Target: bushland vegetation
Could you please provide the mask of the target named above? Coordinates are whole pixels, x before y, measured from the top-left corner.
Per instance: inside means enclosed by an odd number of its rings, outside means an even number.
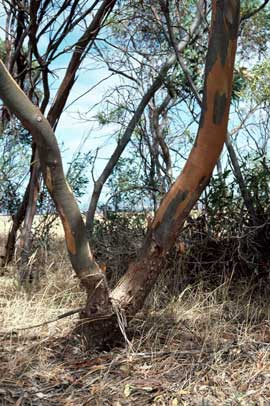
[[[111,1],[3,1],[1,5],[6,26],[0,44],[1,151],[0,176],[1,227],[0,232],[1,345],[0,364],[0,398],[3,404],[86,405],[268,405],[270,397],[269,324],[270,218],[269,99],[269,52],[270,10],[268,1]],[[111,150],[101,168],[102,145],[96,145],[97,138],[90,133],[91,150],[82,143],[67,166],[61,135],[61,124],[79,99],[78,118],[85,125],[96,123],[95,133],[107,131],[105,143],[111,142]],[[92,78],[99,67],[107,73],[109,84],[100,104],[90,105],[84,98],[100,84]],[[89,89],[85,83],[86,75],[94,83]],[[76,84],[81,84],[81,94],[76,93]]]

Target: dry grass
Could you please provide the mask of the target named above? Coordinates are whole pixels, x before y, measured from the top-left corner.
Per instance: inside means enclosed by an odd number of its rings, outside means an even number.
[[[16,334],[3,334],[9,331],[49,320],[66,311],[80,306],[84,300],[84,296],[78,287],[63,249],[59,246],[53,256],[49,255],[43,265],[45,274],[38,289],[31,293],[20,291],[16,285],[14,275],[8,274],[0,278],[1,290],[1,303],[0,404],[8,405],[149,405],[270,405],[270,341],[269,318],[270,307],[267,298],[257,295],[247,280],[239,281],[236,287],[228,278],[222,285],[212,288],[199,280],[193,284],[180,287],[172,293],[166,290],[166,280],[172,276],[162,277],[143,310],[131,323],[128,332],[131,339],[131,347],[116,348],[108,353],[87,353],[76,336],[71,334],[76,322],[76,315],[35,329],[21,331]],[[181,277],[174,268],[174,278]]]

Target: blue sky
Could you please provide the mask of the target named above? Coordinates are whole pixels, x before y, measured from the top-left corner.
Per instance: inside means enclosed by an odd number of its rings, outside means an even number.
[[[82,145],[82,152],[94,151],[99,147],[99,151],[96,163],[94,173],[96,177],[101,172],[115,145],[113,140],[113,136],[117,129],[115,125],[100,126],[95,116],[102,109],[101,100],[117,81],[115,77],[111,77],[107,79],[110,75],[106,68],[94,67],[96,62],[88,57],[86,61],[87,65],[92,64],[92,69],[88,71],[83,69],[72,91],[68,100],[67,107],[63,113],[56,129],[56,134],[59,144],[64,144],[62,155],[65,167],[71,160],[74,152]],[[73,103],[73,101],[83,94],[93,87],[91,91]],[[53,87],[58,87],[60,80],[57,80]],[[92,185],[92,181],[90,181],[89,190],[91,194]],[[100,81],[99,86],[94,86]],[[85,119],[80,116],[87,116]],[[88,113],[89,109],[92,112]]]

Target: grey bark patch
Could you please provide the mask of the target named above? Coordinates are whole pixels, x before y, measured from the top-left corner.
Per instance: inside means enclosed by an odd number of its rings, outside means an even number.
[[[189,193],[187,190],[184,191],[180,189],[169,204],[163,217],[161,220],[161,223],[158,223],[153,231],[154,238],[157,245],[163,248],[167,246],[170,239],[170,236],[174,230],[174,224],[177,220],[174,218],[177,209],[182,202],[186,199]]]
[[[216,92],[214,101],[213,118],[213,123],[217,125],[221,123],[225,112],[227,99],[226,94],[223,94],[221,95],[217,93]]]
[[[216,16],[213,27],[213,31],[214,35],[211,35],[208,48],[208,53],[207,57],[208,61],[206,68],[206,78],[219,57],[222,65],[225,66],[227,58],[228,48],[229,42],[237,38],[238,30],[238,25],[240,10],[240,2],[233,0],[217,0],[217,5]]]

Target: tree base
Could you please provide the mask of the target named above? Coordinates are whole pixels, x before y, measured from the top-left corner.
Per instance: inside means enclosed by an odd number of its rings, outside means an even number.
[[[97,314],[96,317],[87,318],[86,319],[82,311],[81,315],[80,320],[76,328],[76,333],[80,335],[82,339],[84,345],[88,350],[109,351],[113,348],[123,346],[125,342],[123,335],[119,327],[117,316],[114,314],[109,316]]]

